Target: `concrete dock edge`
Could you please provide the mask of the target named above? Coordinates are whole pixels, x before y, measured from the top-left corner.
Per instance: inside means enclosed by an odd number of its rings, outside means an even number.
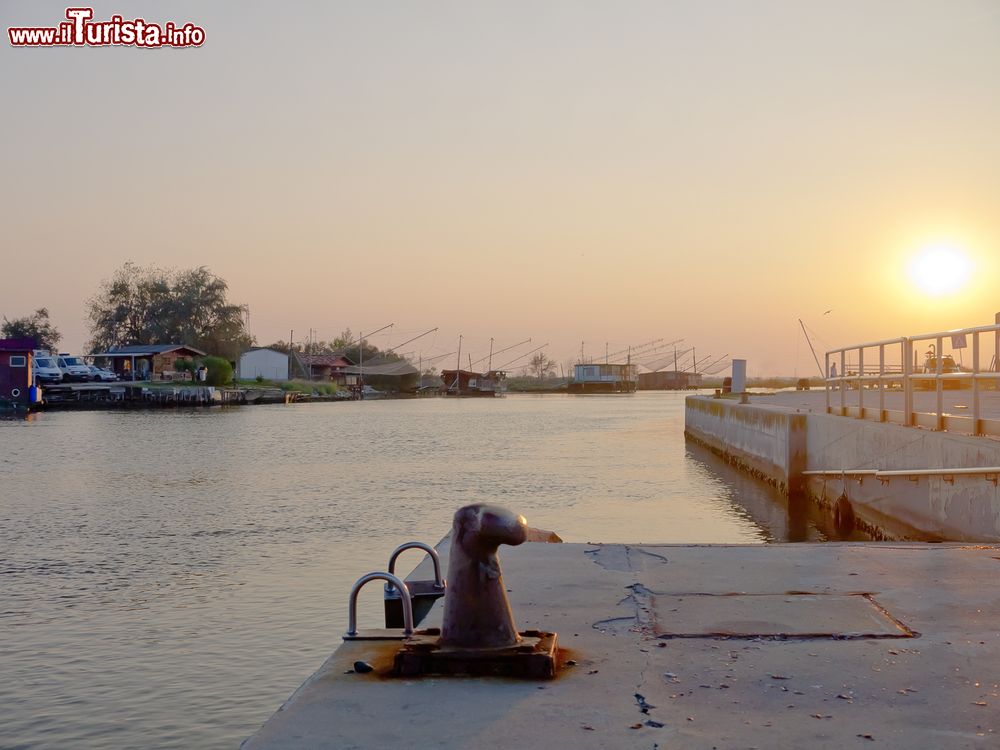
[[[1000,542],[1000,489],[994,475],[899,476],[890,481],[848,473],[857,470],[897,471],[1000,466],[1000,440],[870,421],[764,403],[747,403],[699,395],[686,397],[685,436],[704,445],[738,467],[768,481],[790,496],[802,494],[831,512],[848,508],[856,524],[877,539],[913,539]],[[832,472],[825,476],[805,476],[806,471]]]

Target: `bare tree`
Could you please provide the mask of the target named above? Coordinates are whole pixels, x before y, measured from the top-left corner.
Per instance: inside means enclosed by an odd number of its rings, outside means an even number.
[[[532,376],[540,380],[545,378],[554,373],[557,363],[553,360],[546,356],[544,352],[539,352],[532,357],[528,365],[528,369]]]

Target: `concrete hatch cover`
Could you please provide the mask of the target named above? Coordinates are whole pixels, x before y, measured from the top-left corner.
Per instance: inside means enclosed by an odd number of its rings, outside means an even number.
[[[713,594],[651,595],[648,613],[652,619],[649,625],[657,638],[706,638],[721,637],[744,638],[806,638],[829,639],[896,638],[913,638],[915,633],[893,617],[868,594],[824,594],[797,593],[779,595]]]

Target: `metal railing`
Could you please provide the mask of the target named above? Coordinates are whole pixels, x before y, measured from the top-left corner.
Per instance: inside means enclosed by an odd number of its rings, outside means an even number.
[[[947,483],[953,484],[955,476],[982,476],[996,487],[1000,478],[1000,467],[992,467],[967,467],[928,469],[910,469],[888,470],[860,469],[828,470],[808,470],[801,472],[805,476],[831,477],[845,479],[849,477],[861,482],[867,477],[873,477],[879,480],[884,484],[893,478],[905,478],[916,482],[922,477],[940,477]]]
[[[844,416],[981,435],[1000,436],[1000,419],[982,417],[981,391],[1000,389],[998,358],[1000,351],[1000,314],[997,324],[924,334],[854,345],[828,351],[825,355],[826,412]],[[961,389],[971,391],[971,407],[968,416],[951,414],[945,411],[944,390]],[[969,348],[971,338],[972,368],[953,367],[953,357],[944,354],[943,347],[947,342],[953,350]],[[915,409],[914,392],[935,391],[933,412]],[[983,366],[983,335],[992,336],[993,357],[988,367]],[[915,355],[926,341],[930,347],[925,361],[935,368],[931,371],[917,364]],[[894,397],[896,409],[887,409],[887,396],[890,392],[902,394],[902,403]],[[877,393],[877,409],[874,402],[872,390]]]

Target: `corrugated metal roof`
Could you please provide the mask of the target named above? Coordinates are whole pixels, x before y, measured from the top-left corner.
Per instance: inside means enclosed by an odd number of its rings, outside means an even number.
[[[179,349],[185,349],[199,356],[205,356],[207,352],[204,352],[191,346],[182,344],[156,344],[152,345],[144,344],[135,344],[116,347],[112,347],[106,352],[93,355],[94,356],[116,356],[114,355],[145,356],[167,353]]]
[[[396,376],[415,375],[419,373],[418,369],[404,359],[400,361],[380,364],[367,365],[366,363],[363,367],[353,366],[344,368],[344,372],[348,374],[379,375]]]
[[[352,363],[349,359],[342,355],[334,353],[308,354],[296,353],[297,358],[303,365],[309,365],[338,367],[351,365]]]

